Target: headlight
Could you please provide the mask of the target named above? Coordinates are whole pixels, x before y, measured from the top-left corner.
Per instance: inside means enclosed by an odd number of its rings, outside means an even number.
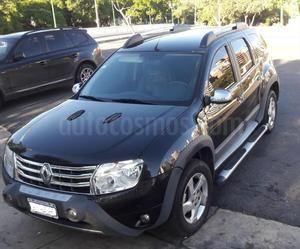
[[[4,159],[4,163],[3,161],[4,167],[8,175],[12,178],[14,177],[15,161],[15,153],[12,151],[10,149],[8,145],[7,144],[5,148]]]
[[[143,160],[138,159],[136,160],[132,160],[124,161],[116,163],[109,163],[98,166],[93,175],[91,179],[91,193],[96,195],[99,194],[104,194],[111,193],[128,189],[132,188],[137,185],[142,171],[143,165]]]

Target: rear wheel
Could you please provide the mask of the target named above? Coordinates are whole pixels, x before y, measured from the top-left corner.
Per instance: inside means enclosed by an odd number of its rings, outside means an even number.
[[[96,68],[92,65],[87,63],[81,64],[77,71],[76,78],[76,83],[85,83],[90,77],[93,73],[95,69]]]
[[[4,103],[3,97],[2,97],[0,93],[0,109],[3,107]]]
[[[271,133],[274,128],[276,123],[277,113],[277,97],[276,93],[272,90],[271,90],[268,97],[264,117],[263,123],[267,125],[268,126],[268,130],[267,133]]]
[[[166,226],[168,230],[172,235],[184,237],[189,236],[196,232],[203,224],[207,217],[211,202],[213,183],[211,171],[204,161],[193,159],[184,172],[179,183],[171,215],[169,220]]]

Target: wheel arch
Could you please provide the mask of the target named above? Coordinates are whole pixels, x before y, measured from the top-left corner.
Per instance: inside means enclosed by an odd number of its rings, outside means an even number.
[[[205,162],[208,166],[211,172],[213,179],[214,179],[215,172],[214,163],[214,157],[213,152],[211,148],[207,146],[206,146],[202,148],[201,148],[199,152],[198,152],[194,155],[193,155],[192,159],[198,159]]]
[[[280,89],[280,84],[277,76],[275,79],[275,75],[274,75],[269,82],[266,87],[263,94],[261,101],[261,105],[260,110],[258,114],[256,119],[259,123],[263,121],[266,105],[269,93],[272,90],[274,90],[276,95],[277,95],[277,100],[279,99]]]
[[[279,98],[279,82],[277,81],[275,81],[271,86],[270,90],[274,90],[275,93],[277,97],[277,101]]]
[[[177,167],[181,167],[183,169],[187,166],[192,159],[198,159],[202,160],[207,163],[211,170],[212,174],[214,174],[214,145],[212,140],[210,136],[206,135],[201,135],[189,144],[181,154],[176,164]]]
[[[212,173],[213,178],[214,176],[214,147],[213,142],[210,136],[206,135],[201,135],[189,144],[189,146],[184,149],[181,153],[177,161],[176,162],[171,174],[166,190],[165,195],[162,206],[160,215],[156,222],[152,227],[153,228],[157,227],[161,225],[167,221],[169,217],[172,210],[179,181],[180,181],[182,174],[185,169],[193,159],[198,159],[202,160],[207,163]]]

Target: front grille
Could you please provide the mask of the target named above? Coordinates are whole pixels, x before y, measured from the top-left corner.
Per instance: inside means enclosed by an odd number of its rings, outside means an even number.
[[[90,194],[90,179],[93,173],[97,166],[78,166],[78,167],[50,165],[52,172],[52,176],[50,184],[45,184],[41,176],[40,171],[44,164],[36,162],[30,161],[19,156],[16,156],[16,177],[19,181],[30,184],[50,189],[53,189],[65,192],[70,192],[84,194]]]

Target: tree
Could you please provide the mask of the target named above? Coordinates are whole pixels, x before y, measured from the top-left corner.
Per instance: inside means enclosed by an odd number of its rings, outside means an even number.
[[[194,23],[194,0],[177,0],[173,1],[173,13],[174,17],[178,20],[178,22],[183,24],[186,23],[190,23],[190,24]]]
[[[0,34],[3,33],[7,33],[12,32],[16,30],[20,30],[22,27],[22,26],[17,20],[19,16],[19,14],[17,10],[17,1],[15,0],[2,0],[1,4],[0,5]]]
[[[40,0],[19,0],[17,6],[20,16],[18,21],[22,23],[23,29],[32,29],[31,21],[32,19],[36,23],[36,27],[41,28],[48,28],[53,27],[53,19],[50,1]],[[59,26],[66,26],[66,22],[64,16],[64,14],[62,10],[56,7],[55,11],[57,24]]]
[[[133,2],[132,6],[128,9],[127,13],[132,17],[136,18],[139,21],[150,22],[148,23],[157,22],[163,22],[167,21],[166,17],[168,14],[169,7],[167,2],[164,0],[133,0]]]
[[[127,25],[131,29],[132,33],[136,33],[135,32],[132,27],[128,17],[127,18],[126,11],[131,7],[133,3],[132,0],[114,0],[113,3],[113,5],[117,12],[120,14]]]

